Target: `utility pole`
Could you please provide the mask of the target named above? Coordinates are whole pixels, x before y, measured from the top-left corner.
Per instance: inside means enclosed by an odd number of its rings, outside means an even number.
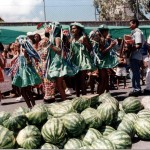
[[[43,0],[44,8],[44,19],[46,23],[46,15],[45,4],[45,0]]]
[[[139,1],[137,0],[136,1],[136,18],[139,19],[139,6],[138,8],[139,4],[138,5]]]

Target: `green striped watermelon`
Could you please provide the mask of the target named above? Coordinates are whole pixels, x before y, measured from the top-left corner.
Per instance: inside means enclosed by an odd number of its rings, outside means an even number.
[[[0,149],[11,149],[15,148],[15,142],[16,144],[15,138],[13,132],[4,127],[0,125]]]
[[[99,96],[99,100],[97,100],[101,103],[108,102],[106,103],[111,103],[115,104],[117,108],[119,107],[119,103],[118,100],[113,97],[112,97],[110,93],[104,93]]]
[[[127,121],[132,123],[133,125],[138,117],[137,114],[133,113],[127,113],[129,114],[125,114],[123,118],[123,121]]]
[[[91,144],[93,145],[91,145],[93,149],[116,149],[114,144],[109,140],[105,138],[101,138],[96,140]]]
[[[40,147],[41,143],[41,135],[40,131],[37,127],[32,125],[29,125],[27,126],[19,132],[17,138],[16,138],[18,145],[25,149],[36,149]]]
[[[80,148],[81,149],[93,149],[91,145],[87,145]]]
[[[86,145],[90,145],[96,140],[101,138],[102,136],[102,134],[97,130],[93,128],[89,128],[83,139],[84,144]]]
[[[12,116],[8,119],[3,122],[3,126],[7,128],[12,131],[17,132],[21,129],[25,127],[27,124],[27,117],[25,115],[21,115],[19,116],[13,116],[15,117]]]
[[[67,129],[67,133],[72,137],[76,137],[80,135],[81,135],[85,128],[85,121],[84,119],[80,114],[76,113],[69,113],[62,117],[63,123],[66,129]]]
[[[0,114],[0,125],[2,125],[5,120],[10,119],[8,118],[12,115],[10,113],[3,111],[1,111]]]
[[[99,130],[102,134],[103,136],[107,136],[114,131],[116,130],[112,127],[110,126],[102,126]]]
[[[41,149],[60,149],[58,147],[54,145],[49,143],[45,143],[45,144],[41,146]]]
[[[48,110],[47,109],[47,105],[43,104],[44,103],[40,103],[35,105],[34,106],[32,109],[32,111],[38,111],[47,112]]]
[[[30,112],[26,114],[26,116],[28,119],[28,123],[31,125],[37,125],[38,126],[44,124],[47,120],[47,116],[48,116],[46,111],[42,111],[38,110],[40,111],[30,111]]]
[[[114,106],[116,105],[112,103],[108,103],[107,102],[100,104],[97,109],[99,113],[101,118],[102,118],[103,123],[106,125],[110,125],[115,121],[117,120],[118,109]]]
[[[122,121],[119,125],[117,129],[119,131],[123,131],[126,132],[132,139],[135,135],[135,133],[134,124],[129,120],[122,120]]]
[[[71,139],[70,138],[64,146],[64,149],[78,149],[84,146],[83,141],[79,140],[81,139],[72,138]]]
[[[126,114],[123,110],[119,110],[121,111],[118,111],[117,119],[116,122],[117,124],[121,122],[122,121],[125,114]]]
[[[150,118],[150,110],[148,109],[144,109],[140,111],[139,111],[137,115],[139,118]]]
[[[140,111],[143,107],[140,101],[137,97],[128,97],[124,99],[122,105],[123,108],[126,113],[136,113]]]
[[[135,123],[134,125],[135,131],[136,129],[136,134],[137,134],[139,138],[146,140],[150,140],[150,119],[148,118],[138,118]]]
[[[67,106],[69,110],[70,109],[73,109],[72,102],[71,100],[66,100],[58,103],[63,106]]]
[[[99,100],[97,100],[101,103],[106,101],[105,100],[109,97],[112,97],[110,93],[108,92],[106,93],[104,93],[99,96]]]
[[[97,110],[93,108],[89,108],[85,109],[85,110],[81,112],[81,115],[84,119],[87,126],[93,128],[99,128],[102,124],[102,119],[101,119],[99,114]]]
[[[116,147],[116,149],[131,149],[132,143],[131,138],[126,132],[122,131],[116,131],[118,130],[112,132],[112,133],[107,136],[107,140],[108,138]]]
[[[86,97],[75,97],[77,98],[73,98],[72,101],[72,105],[74,109],[78,112],[81,112],[85,109],[89,107],[90,107],[91,103],[91,99]]]
[[[12,116],[17,116],[24,115],[29,112],[30,112],[30,109],[26,107],[19,107],[13,111]]]
[[[53,103],[47,106],[49,114],[50,114],[55,117],[61,117],[65,115],[66,114],[70,113],[71,112],[75,112],[75,111],[72,106],[73,105],[67,105],[66,103],[66,105],[63,103]]]
[[[44,139],[47,143],[50,143],[56,145],[54,144],[58,144],[64,141],[66,135],[66,131],[62,121],[60,119],[56,118],[53,118],[49,120],[43,125],[41,132]]]

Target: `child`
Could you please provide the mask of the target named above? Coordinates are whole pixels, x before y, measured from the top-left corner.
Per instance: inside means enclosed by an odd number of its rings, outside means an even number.
[[[31,108],[35,105],[35,100],[33,98],[31,90],[32,86],[36,85],[41,83],[41,80],[34,67],[33,67],[31,58],[39,59],[38,58],[38,56],[35,51],[27,41],[21,39],[21,37],[19,37],[19,42],[16,42],[15,44],[15,48],[18,49],[20,48],[20,53],[18,59],[18,68],[16,73],[13,79],[12,84],[16,86],[21,88],[21,94],[25,100],[27,104],[28,107]],[[20,45],[21,43],[22,47],[20,47]]]
[[[145,60],[145,67],[147,67],[146,75],[146,87],[143,92],[143,94],[147,94],[146,95],[148,94],[149,96],[150,92],[150,56],[146,57],[148,58],[145,58],[144,62]],[[148,56],[150,53],[150,41],[147,42],[149,42],[148,45]],[[146,65],[147,63],[147,66]]]
[[[118,59],[119,63],[116,68],[117,83],[117,89],[119,89],[119,80],[122,76],[123,77],[124,83],[124,90],[126,87],[126,75],[127,77],[126,64],[127,64],[125,56],[117,58],[119,59],[119,61]]]

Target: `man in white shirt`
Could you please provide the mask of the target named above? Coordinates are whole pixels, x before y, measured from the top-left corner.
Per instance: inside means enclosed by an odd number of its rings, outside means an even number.
[[[132,46],[132,50],[130,58],[130,64],[132,75],[132,85],[133,91],[129,93],[129,96],[139,96],[141,93],[140,76],[140,68],[142,59],[142,55],[140,51],[141,48],[143,44],[144,40],[143,32],[138,28],[139,24],[139,21],[137,19],[134,19],[130,20],[130,28],[132,31],[131,30],[131,35],[134,41],[134,44]]]

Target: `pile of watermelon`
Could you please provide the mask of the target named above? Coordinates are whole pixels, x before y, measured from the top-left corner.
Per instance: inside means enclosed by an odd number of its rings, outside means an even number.
[[[97,95],[81,97],[77,97],[71,100],[67,100],[63,102],[48,104],[49,105],[42,104],[38,104],[34,106],[31,110],[27,108],[21,107],[17,108],[13,113],[3,112],[5,111],[0,112],[0,149],[14,149],[18,148],[31,149],[131,149],[133,140],[135,136],[143,140],[150,140],[150,110],[144,109],[139,99],[135,97],[129,97],[125,99],[120,103],[113,97],[109,93],[105,93],[99,96]]]

